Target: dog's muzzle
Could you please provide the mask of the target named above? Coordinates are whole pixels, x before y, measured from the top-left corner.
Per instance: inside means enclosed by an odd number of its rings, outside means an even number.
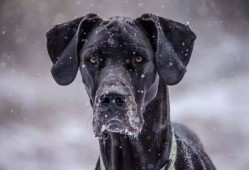
[[[116,133],[124,134],[132,136],[137,136],[141,131],[143,123],[142,118],[137,109],[137,105],[135,101],[135,98],[130,89],[128,85],[127,85],[122,81],[115,78],[115,80],[110,79],[102,83],[100,87],[97,91],[95,100],[93,108],[94,108],[93,124],[93,128],[96,136],[101,137],[111,132]]]

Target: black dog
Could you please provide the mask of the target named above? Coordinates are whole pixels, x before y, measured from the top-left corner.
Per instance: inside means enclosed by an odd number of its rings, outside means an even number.
[[[80,68],[82,79],[91,102],[93,109],[93,123],[94,133],[99,139],[101,154],[96,169],[107,170],[147,170],[151,169],[156,170],[165,169],[188,170],[214,170],[215,168],[203,148],[199,140],[195,134],[184,126],[177,124],[172,125],[170,121],[168,92],[167,85],[176,85],[183,77],[190,58],[196,36],[188,26],[151,14],[145,14],[134,20],[129,18],[121,17],[113,17],[108,20],[104,20],[93,14],[89,14],[85,16],[54,27],[47,34],[48,43],[47,44],[48,52],[53,63],[51,71],[56,82],[61,85],[68,85],[75,79],[78,69]]]

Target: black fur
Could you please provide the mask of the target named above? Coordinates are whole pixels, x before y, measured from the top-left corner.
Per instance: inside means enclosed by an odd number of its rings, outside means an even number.
[[[174,21],[151,14],[145,14],[136,19],[132,19],[123,17],[113,17],[107,20],[103,20],[94,14],[89,14],[85,16],[54,27],[47,34],[48,43],[47,46],[49,55],[53,63],[51,71],[56,82],[61,85],[68,85],[75,79],[78,69],[80,70],[85,87],[93,108],[93,126],[95,135],[99,137],[100,150],[106,170],[144,170],[151,169],[158,170],[170,162],[169,157],[173,130],[177,144],[177,153],[176,160],[174,165],[177,170],[214,170],[215,168],[211,161],[205,152],[197,136],[190,129],[178,124],[171,124],[170,117],[168,91],[167,85],[174,85],[180,82],[185,74],[187,65],[190,59],[194,43],[196,37],[189,27]],[[100,169],[100,164],[99,160],[95,169]]]

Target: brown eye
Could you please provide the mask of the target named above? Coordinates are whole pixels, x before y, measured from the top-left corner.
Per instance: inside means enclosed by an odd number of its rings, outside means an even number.
[[[96,64],[97,62],[97,61],[96,57],[92,56],[89,58],[89,62],[92,64]]]
[[[135,62],[138,63],[139,63],[143,62],[143,58],[140,56],[136,56],[135,58]]]

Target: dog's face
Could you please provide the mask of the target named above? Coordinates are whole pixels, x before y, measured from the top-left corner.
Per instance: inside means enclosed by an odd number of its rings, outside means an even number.
[[[154,51],[149,40],[141,30],[136,25],[132,25],[126,22],[120,22],[114,19],[112,21],[104,23],[92,30],[87,39],[88,40],[81,49],[80,54],[80,71],[88,94],[92,103],[94,112],[93,119],[93,126],[96,134],[100,134],[105,131],[137,135],[141,130],[143,123],[143,110],[148,103],[154,98],[157,92],[158,82],[158,78],[154,61]]]
[[[140,133],[144,123],[143,114],[145,107],[153,100],[157,93],[159,80],[161,78],[166,85],[170,85],[177,84],[182,78],[185,72],[191,53],[195,36],[193,32],[185,25],[150,14],[146,14],[134,20],[118,17],[105,21],[93,14],[89,15],[55,27],[47,34],[48,40],[48,52],[54,64],[51,71],[56,81],[61,85],[66,85],[72,82],[76,75],[79,67],[82,77],[82,79],[91,102],[93,109],[93,128],[96,135],[100,137],[105,133],[112,132],[130,135],[136,135]]]

